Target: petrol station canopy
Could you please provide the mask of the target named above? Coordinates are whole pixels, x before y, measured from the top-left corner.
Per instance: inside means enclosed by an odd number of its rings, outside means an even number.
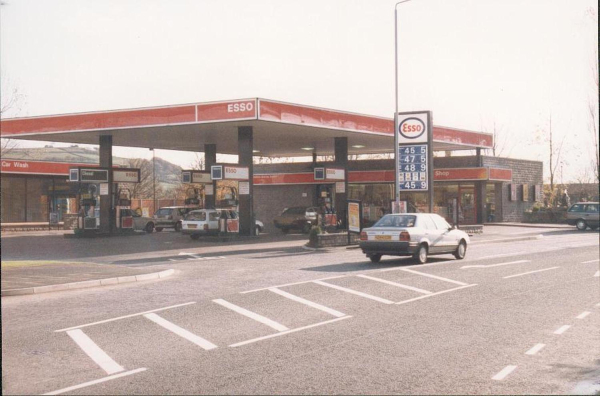
[[[247,126],[254,128],[254,156],[308,156],[314,152],[321,156],[334,154],[334,137],[348,137],[348,154],[368,154],[393,152],[394,140],[394,124],[393,119],[294,104],[258,98],[247,99],[145,108],[20,118],[2,120],[1,137],[7,138],[97,145],[101,135],[111,135],[114,146],[150,148],[202,152],[205,144],[216,144],[218,152],[222,154],[238,154],[238,127]],[[491,148],[493,144],[493,134],[437,126],[433,126],[433,149],[446,151],[455,150],[471,150],[477,148]]]

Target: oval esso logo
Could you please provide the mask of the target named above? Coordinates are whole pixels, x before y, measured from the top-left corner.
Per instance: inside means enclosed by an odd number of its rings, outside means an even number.
[[[426,130],[425,125],[423,121],[415,117],[411,117],[404,120],[399,124],[398,131],[404,138],[409,139],[415,139],[421,136]]]

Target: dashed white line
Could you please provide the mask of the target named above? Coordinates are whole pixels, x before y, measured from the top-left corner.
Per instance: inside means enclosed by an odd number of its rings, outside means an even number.
[[[503,277],[503,279],[507,279],[521,276],[536,273],[551,270],[556,269],[561,267],[556,266],[558,267],[552,267],[538,270],[526,272],[508,276]]]
[[[422,289],[398,283],[383,279],[360,274],[355,276],[359,277],[379,282],[393,286],[413,291],[424,294],[432,294],[432,292]]]
[[[600,270],[596,272],[594,276],[595,277],[600,277]]]
[[[55,330],[55,332],[62,332],[80,328],[82,328],[94,325],[106,323],[114,321],[142,315],[149,313],[180,307],[197,303],[195,302],[190,302],[186,303],[170,306],[156,309],[142,312],[123,316],[95,322],[72,327],[58,330]]]
[[[589,311],[584,311],[584,312],[577,316],[576,318],[579,319],[583,319],[592,313]]]
[[[251,311],[245,309],[222,299],[216,299],[212,301],[218,304],[242,315],[264,324],[278,331],[285,331],[289,330],[287,327],[270,319]]]
[[[518,367],[514,365],[508,365],[502,370],[494,376],[493,375],[492,380],[502,380],[511,373]]]
[[[563,325],[553,333],[559,335],[562,334],[572,326],[568,325]]]
[[[281,296],[285,297],[289,299],[309,306],[327,313],[337,317],[342,317],[346,316],[345,314],[335,310],[319,304],[305,299],[295,295],[286,292],[276,288],[270,288],[268,290]]]
[[[479,260],[488,259],[505,257],[516,256],[524,254],[528,254],[530,252],[516,252],[512,253],[502,254],[486,256],[476,258],[473,260]]]
[[[461,269],[476,268],[488,268],[501,266],[517,264],[531,262],[531,260],[517,260],[519,261],[515,261],[502,263],[487,265],[469,265],[461,267]]]
[[[278,288],[297,285],[315,282],[315,280],[310,280],[306,281],[303,281],[284,284],[279,285],[260,288],[242,292],[239,293],[241,294],[245,294],[250,293],[267,290],[271,288]],[[317,279],[318,281],[333,279],[337,279],[347,277],[347,275],[343,275],[339,276],[335,276]]]
[[[582,264],[589,263],[600,262],[600,259],[596,259],[594,260],[593,260],[581,262]]]
[[[365,293],[351,289],[336,285],[320,281],[312,281],[315,283],[323,286],[328,287],[366,298],[386,304],[392,304],[395,302],[379,297],[375,296]]]
[[[176,325],[153,313],[143,315],[143,316],[164,328],[185,339],[197,345],[206,350],[209,350],[217,348],[217,346],[209,341],[190,332]]]
[[[124,368],[117,363],[96,344],[80,329],[67,331],[67,335],[99,366],[109,375],[124,371]]]
[[[456,284],[462,286],[466,286],[469,284],[450,279],[430,274],[416,271],[404,268],[401,268],[400,270],[418,275],[431,278],[448,282]]]
[[[530,355],[534,355],[538,353],[539,351],[545,347],[545,344],[539,343],[538,343],[526,352],[525,353],[525,354]]]
[[[347,319],[352,318],[352,316],[346,316],[334,319],[298,328],[297,328],[283,332],[276,333],[269,335],[241,342],[229,345],[229,347],[236,347],[264,340],[292,333],[312,328],[339,321]]]
[[[90,386],[100,383],[127,376],[148,370],[145,368],[139,368],[137,369],[128,371],[99,379],[72,386],[43,394],[44,395],[56,395],[68,392]]]

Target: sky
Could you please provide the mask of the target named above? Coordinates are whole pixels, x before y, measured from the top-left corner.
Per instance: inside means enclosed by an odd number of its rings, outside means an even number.
[[[18,117],[155,106],[256,97],[392,118],[394,111],[394,0],[305,0],[301,1],[171,0],[0,0],[0,63],[3,102],[18,92],[18,103],[2,117]],[[575,181],[589,171],[594,153],[588,107],[590,97],[597,104],[592,65],[597,61],[598,35],[597,0],[413,0],[398,6],[399,111],[432,110],[435,125],[497,133],[501,156],[545,161],[544,176],[548,177],[548,133],[551,117],[555,143],[564,141],[557,175],[560,182]],[[159,150],[156,155],[186,168],[195,160],[195,154]],[[116,148],[115,155],[152,158],[149,150]]]

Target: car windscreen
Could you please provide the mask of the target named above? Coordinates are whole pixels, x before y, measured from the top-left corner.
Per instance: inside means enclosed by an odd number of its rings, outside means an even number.
[[[386,215],[375,223],[374,227],[415,227],[416,216],[412,215]]]
[[[206,212],[198,211],[192,211],[185,216],[185,220],[196,221],[205,221],[206,219]]]
[[[163,216],[170,215],[171,213],[171,209],[166,208],[162,208],[157,211],[155,215],[159,216]]]

